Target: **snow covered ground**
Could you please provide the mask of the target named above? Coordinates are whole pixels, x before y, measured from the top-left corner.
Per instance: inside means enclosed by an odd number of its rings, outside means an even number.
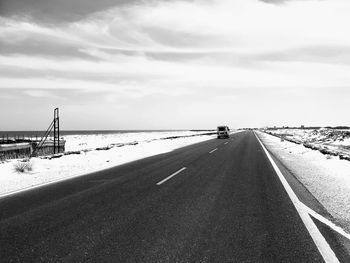
[[[301,144],[296,144],[261,132],[257,132],[260,138],[268,150],[278,157],[282,162],[303,184],[320,202],[334,218],[338,224],[344,228],[349,234],[350,230],[350,161],[342,160],[335,156],[325,155],[320,152],[305,147]]]
[[[276,136],[283,137],[288,140],[295,142],[304,144],[312,148],[317,149],[327,154],[338,155],[350,160],[350,130],[323,128],[319,129],[284,129],[268,130],[267,132]]]
[[[73,135],[65,136],[66,144],[66,151],[75,153],[76,154],[64,155],[59,158],[32,158],[31,162],[34,170],[23,173],[16,173],[13,166],[20,160],[10,160],[0,164],[0,197],[26,189],[90,173],[139,159],[162,153],[168,152],[177,148],[214,138],[216,135],[201,135],[207,132],[181,131],[175,131],[173,132],[145,132],[89,135]]]

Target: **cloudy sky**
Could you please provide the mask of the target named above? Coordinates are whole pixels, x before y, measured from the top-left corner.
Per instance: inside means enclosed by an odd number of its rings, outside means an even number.
[[[143,0],[0,0],[0,130],[32,130],[45,129],[51,120],[53,107],[60,106],[63,129],[161,129],[214,128],[219,124],[227,124],[233,127],[248,127],[272,125],[350,125],[349,110],[350,101],[350,0],[195,0],[187,1]]]

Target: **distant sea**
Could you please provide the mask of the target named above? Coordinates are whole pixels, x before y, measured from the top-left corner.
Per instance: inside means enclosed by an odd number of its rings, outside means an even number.
[[[138,132],[136,133],[143,132],[162,132],[183,131],[188,131],[186,130],[60,130],[60,136],[73,135],[85,135],[106,134],[112,134],[125,133]],[[7,136],[12,138],[13,137],[21,137],[42,136],[44,135],[46,131],[0,131],[0,137]],[[51,132],[51,135],[53,135],[53,132]]]
[[[107,134],[112,134],[131,133],[155,132],[161,132],[182,131],[187,131],[185,130],[60,130],[60,137],[62,136],[73,135],[86,135]],[[0,138],[7,137],[11,138],[18,137],[20,138],[25,137],[36,137],[36,136],[40,137],[44,135],[46,131],[0,131]],[[53,136],[53,132],[51,132],[50,136]]]

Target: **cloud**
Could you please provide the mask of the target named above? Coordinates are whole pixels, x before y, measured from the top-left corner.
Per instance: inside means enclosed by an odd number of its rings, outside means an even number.
[[[17,41],[14,43],[5,42],[1,43],[1,54],[22,55],[27,55],[45,57],[51,57],[51,59],[66,58],[70,58],[74,57],[79,58],[90,60],[91,59],[95,59],[94,57],[89,55],[79,46],[71,45],[68,43],[58,43],[52,40],[44,39],[38,39],[33,37],[29,37],[24,41]]]
[[[97,0],[99,1],[91,0],[62,0],[58,1],[54,0],[0,0],[0,15],[5,17],[20,16],[24,16],[35,21],[51,23],[64,22],[71,22],[83,19],[90,14],[93,13],[117,6],[123,6],[139,2],[139,0]]]
[[[58,100],[62,104],[82,100],[92,104],[93,98],[113,109],[116,101],[126,109],[128,105],[138,112],[153,108],[152,114],[167,104],[177,108],[172,100],[180,100],[182,109],[191,110],[194,104],[204,113],[211,114],[209,106],[206,110],[205,105],[221,106],[228,110],[234,107],[230,103],[250,102],[249,97],[259,96],[274,89],[282,89],[285,95],[294,90],[315,90],[347,87],[350,82],[349,65],[350,59],[349,54],[350,36],[348,32],[350,4],[348,0],[301,1],[217,0],[195,1],[84,1],[78,1],[0,1],[4,17],[0,17],[0,89],[6,93],[10,90],[26,90],[26,95],[32,100],[46,97],[57,102],[57,97],[66,99]],[[264,96],[268,103],[273,103],[273,96]],[[180,110],[172,112],[174,119]],[[245,95],[240,94],[237,90],[243,90]],[[304,95],[311,97],[311,92]]]
[[[2,41],[6,41],[9,46],[19,42],[30,43],[34,38],[38,46],[41,40],[44,47],[52,44],[52,53],[55,54],[54,50],[66,49],[73,48],[71,54],[87,49],[100,49],[104,52],[151,52],[154,56],[174,53],[174,57],[188,54],[189,58],[197,55],[209,56],[221,53],[244,55],[251,55],[272,52],[278,50],[289,50],[309,46],[320,45],[333,46],[350,44],[350,37],[345,34],[349,20],[346,10],[350,9],[350,4],[343,0],[329,1],[293,1],[280,5],[271,5],[255,0],[239,0],[233,1],[224,0],[220,1],[198,1],[186,2],[180,1],[143,3],[124,5],[91,14],[82,20],[62,25],[51,26],[5,19],[1,31]],[[312,19],[309,18],[312,11]]]
[[[296,62],[299,61],[317,63],[337,64],[341,64],[350,65],[350,50],[349,46],[337,45],[315,45],[313,46],[307,46],[288,50],[278,51],[262,54],[257,56],[257,59],[261,59],[263,61],[270,61],[281,62],[292,61]]]

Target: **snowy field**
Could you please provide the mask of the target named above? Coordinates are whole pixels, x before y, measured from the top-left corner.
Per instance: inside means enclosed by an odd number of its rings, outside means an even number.
[[[172,132],[145,132],[89,135],[72,135],[64,136],[66,143],[66,152],[70,152],[74,154],[60,156],[60,158],[32,158],[31,162],[33,167],[32,171],[21,173],[15,172],[14,165],[20,160],[11,160],[0,163],[0,197],[23,190],[66,179],[90,173],[154,155],[171,151],[175,149],[195,143],[215,138],[216,135],[202,135],[207,132],[179,131]]]
[[[277,136],[283,137],[294,142],[301,143],[309,146],[315,149],[321,150],[322,152],[334,155],[343,156],[346,158],[350,159],[350,130],[323,128],[319,129],[284,129],[268,130],[267,132]]]
[[[301,144],[297,144],[272,136],[261,132],[257,132],[260,138],[268,150],[278,157],[282,162],[303,184],[320,202],[334,218],[339,225],[350,232],[350,161],[342,160],[335,156],[325,155],[320,152],[305,147]]]

